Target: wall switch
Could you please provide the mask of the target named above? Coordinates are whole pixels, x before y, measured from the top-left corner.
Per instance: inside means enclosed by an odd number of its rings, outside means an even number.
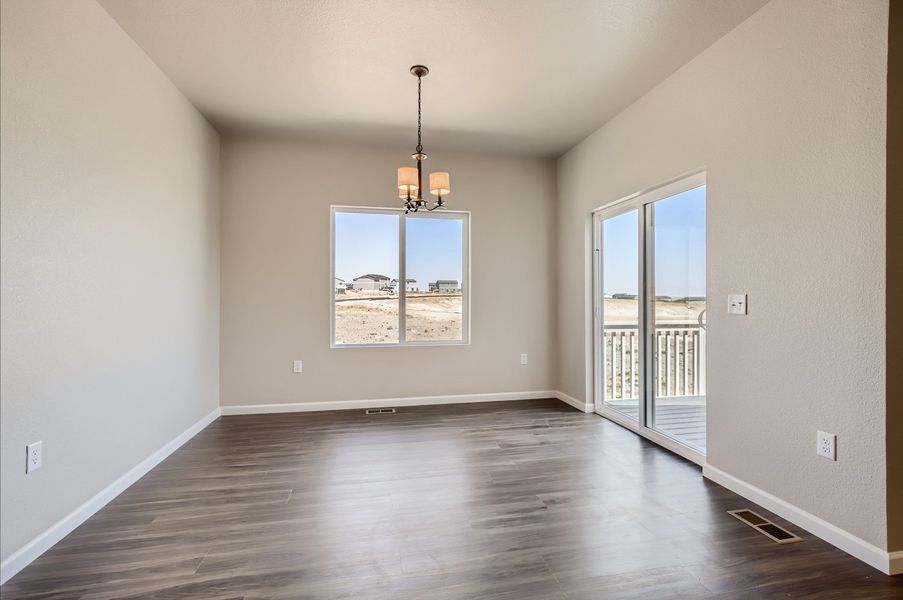
[[[728,313],[732,314],[747,315],[747,294],[728,294]]]
[[[303,373],[303,364],[302,360],[294,360],[293,363],[293,373],[299,374],[298,373]]]
[[[42,441],[38,441],[26,446],[26,473],[30,473],[42,467]]]
[[[525,352],[520,355],[520,364],[523,365],[527,365],[528,363],[528,356]]]
[[[819,430],[817,433],[817,447],[816,451],[818,456],[821,456],[830,460],[836,461],[836,434],[828,433]]]

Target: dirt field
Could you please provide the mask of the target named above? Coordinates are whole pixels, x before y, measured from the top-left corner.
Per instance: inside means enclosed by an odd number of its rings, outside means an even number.
[[[340,344],[374,344],[398,342],[398,295],[388,295],[384,292],[349,291],[336,295],[336,342]],[[406,339],[412,341],[449,341],[462,339],[462,296],[458,294],[441,294],[425,292],[409,292],[407,298],[407,324]],[[656,320],[660,323],[696,323],[699,313],[705,308],[705,303],[700,301],[682,302],[656,301]],[[625,299],[605,299],[605,319],[608,324],[625,324],[637,322],[637,301]]]
[[[656,322],[661,323],[697,323],[699,314],[705,309],[705,301],[676,302],[664,301],[656,301]],[[604,303],[605,322],[611,324],[620,324],[637,323],[638,302],[634,300],[605,298]]]
[[[360,344],[397,343],[399,339],[398,330],[398,295],[389,296],[384,292],[348,292],[336,295],[336,342],[342,344]],[[419,293],[409,292],[406,298],[406,340],[411,341],[453,341],[462,339],[462,294],[442,294],[423,292]]]

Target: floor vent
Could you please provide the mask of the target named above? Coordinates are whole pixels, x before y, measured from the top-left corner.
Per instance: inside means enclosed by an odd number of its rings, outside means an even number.
[[[393,414],[397,411],[393,408],[375,408],[373,409],[366,409],[364,413],[368,415],[385,414]]]
[[[777,543],[782,544],[788,544],[802,541],[802,538],[775,524],[758,514],[748,509],[729,510],[728,513],[753,528],[757,530]]]

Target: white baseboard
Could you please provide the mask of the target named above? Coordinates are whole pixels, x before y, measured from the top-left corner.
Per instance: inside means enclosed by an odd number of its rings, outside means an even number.
[[[208,414],[116,480],[69,514],[12,554],[0,564],[0,583],[4,583],[75,529],[176,450],[220,416],[220,407]]]
[[[558,392],[546,390],[542,391],[508,392],[477,394],[447,395],[335,401],[223,406],[221,408],[223,416],[234,415],[324,411],[388,407],[417,406],[487,402],[558,398]]]
[[[725,487],[808,531],[818,537],[888,575],[903,574],[903,552],[888,552],[776,496],[710,465],[704,465],[703,476]]]
[[[556,391],[554,397],[564,402],[585,413],[592,413],[594,409],[593,403],[585,403],[560,391]]]

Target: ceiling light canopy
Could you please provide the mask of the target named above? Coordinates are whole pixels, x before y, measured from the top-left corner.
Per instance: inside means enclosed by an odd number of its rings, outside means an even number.
[[[399,197],[404,200],[405,213],[416,212],[420,209],[431,211],[444,207],[445,203],[443,197],[450,195],[450,176],[448,172],[435,172],[430,174],[429,179],[430,193],[438,198],[431,208],[427,208],[428,202],[422,199],[422,162],[429,157],[423,152],[421,119],[422,115],[421,89],[422,79],[429,73],[429,69],[422,65],[415,65],[410,68],[411,74],[417,78],[418,92],[417,117],[417,145],[411,157],[416,160],[416,167],[407,166],[398,168],[397,175],[397,187],[399,191]]]

